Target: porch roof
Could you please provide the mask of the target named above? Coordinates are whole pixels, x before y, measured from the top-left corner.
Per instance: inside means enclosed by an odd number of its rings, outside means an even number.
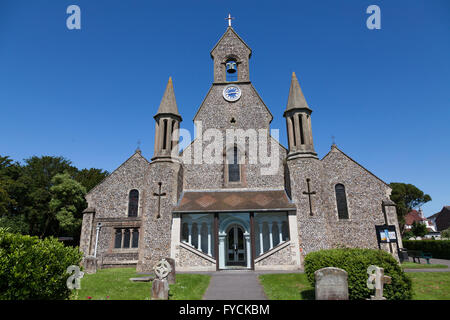
[[[269,191],[185,191],[182,196],[177,206],[172,212],[177,213],[210,212],[250,212],[273,211],[291,211],[296,210],[295,204],[291,202],[284,190],[273,190]]]

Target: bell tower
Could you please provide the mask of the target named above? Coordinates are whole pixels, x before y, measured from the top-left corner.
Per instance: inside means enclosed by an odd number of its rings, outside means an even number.
[[[312,110],[308,107],[297,78],[294,71],[292,77],[287,106],[283,115],[286,119],[287,124],[288,142],[289,148],[288,159],[295,157],[310,157],[317,158],[317,154],[314,149],[311,125],[311,116]]]
[[[239,82],[249,82],[249,61],[252,52],[250,48],[239,36],[232,27],[230,23],[226,31],[211,51],[211,57],[214,61],[214,83]]]
[[[151,161],[156,161],[173,160],[178,158],[178,148],[179,132],[178,134],[179,125],[182,120],[181,115],[179,114],[173,88],[172,78],[170,77],[158,110],[154,118],[156,122],[155,127],[155,136],[154,155]]]

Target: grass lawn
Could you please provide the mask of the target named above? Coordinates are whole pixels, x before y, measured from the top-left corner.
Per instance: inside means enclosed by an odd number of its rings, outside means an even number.
[[[143,276],[136,274],[135,268],[112,268],[106,269],[98,270],[96,274],[85,274],[81,281],[81,288],[72,295],[71,299],[76,300],[88,300],[90,296],[92,300],[150,300],[152,282],[133,282],[128,279],[130,278]],[[169,299],[174,300],[201,300],[209,284],[210,276],[206,275],[190,274],[176,274],[176,284],[170,285]]]
[[[411,277],[413,284],[414,300],[450,300],[450,272],[412,272],[407,275]]]
[[[448,266],[447,265],[439,264],[422,264],[411,262],[405,262],[401,264],[401,267],[404,269],[418,269],[435,268],[448,268]]]
[[[315,300],[315,294],[314,289],[308,282],[306,274],[302,273],[294,273],[292,274],[264,274],[259,276],[259,280],[262,285],[266,295],[271,300]]]
[[[302,273],[294,274],[266,274],[258,276],[268,298],[271,300],[314,300],[315,296],[314,289],[307,280],[306,274]],[[413,287],[413,300],[450,300],[450,272],[413,272],[406,274],[412,279]]]

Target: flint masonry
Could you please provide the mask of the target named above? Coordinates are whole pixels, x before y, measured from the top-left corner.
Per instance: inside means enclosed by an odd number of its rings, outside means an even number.
[[[398,227],[395,207],[389,198],[391,187],[364,168],[333,144],[330,151],[320,160],[314,148],[312,125],[312,109],[307,103],[294,72],[292,76],[286,108],[275,115],[285,117],[288,140],[287,149],[270,135],[270,126],[273,116],[250,81],[250,59],[253,52],[230,25],[227,29],[210,53],[213,63],[214,80],[193,120],[202,126],[197,128],[203,133],[211,129],[221,132],[224,140],[228,129],[256,130],[267,133],[267,153],[277,150],[279,165],[273,174],[263,174],[261,169],[267,165],[249,161],[251,154],[246,145],[223,142],[222,163],[196,163],[194,146],[208,148],[207,140],[194,139],[190,145],[179,151],[178,146],[180,124],[183,120],[177,105],[172,79],[168,83],[155,117],[155,133],[154,156],[149,160],[143,157],[139,149],[109,176],[86,195],[88,208],[84,211],[80,247],[86,256],[96,253],[99,267],[136,266],[138,272],[151,271],[155,263],[163,257],[175,258],[177,271],[219,270],[237,268],[252,269],[293,270],[302,268],[305,255],[313,251],[344,246],[349,247],[378,248],[375,226],[387,223]],[[395,252],[396,248],[382,245],[382,249]],[[102,224],[97,236],[96,225]],[[184,161],[191,156],[193,161]]]

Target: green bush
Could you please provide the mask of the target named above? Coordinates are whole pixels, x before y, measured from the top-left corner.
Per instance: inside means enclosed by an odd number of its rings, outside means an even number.
[[[415,250],[432,253],[431,254],[433,258],[444,259],[450,259],[450,240],[407,240],[403,242],[403,246],[409,250]]]
[[[306,274],[311,285],[315,287],[315,281],[314,272],[325,267],[336,267],[345,270],[348,274],[348,280],[349,296],[350,300],[367,299],[374,294],[374,289],[367,288],[367,278],[368,280],[367,268],[371,265],[375,265],[384,269],[384,273],[392,278],[392,283],[385,285],[383,295],[389,300],[407,300],[412,298],[412,284],[410,278],[408,278],[392,255],[382,250],[366,249],[352,249],[345,248],[339,249],[322,250],[310,253],[305,258],[304,265]]]
[[[67,267],[71,265],[79,265],[82,255],[77,248],[70,247],[66,247],[55,238],[48,238],[41,240],[36,237],[26,236],[7,232],[5,229],[0,228],[0,300],[58,299],[65,299],[69,298],[71,292],[67,287],[66,283],[67,279],[70,275],[66,273]]]

